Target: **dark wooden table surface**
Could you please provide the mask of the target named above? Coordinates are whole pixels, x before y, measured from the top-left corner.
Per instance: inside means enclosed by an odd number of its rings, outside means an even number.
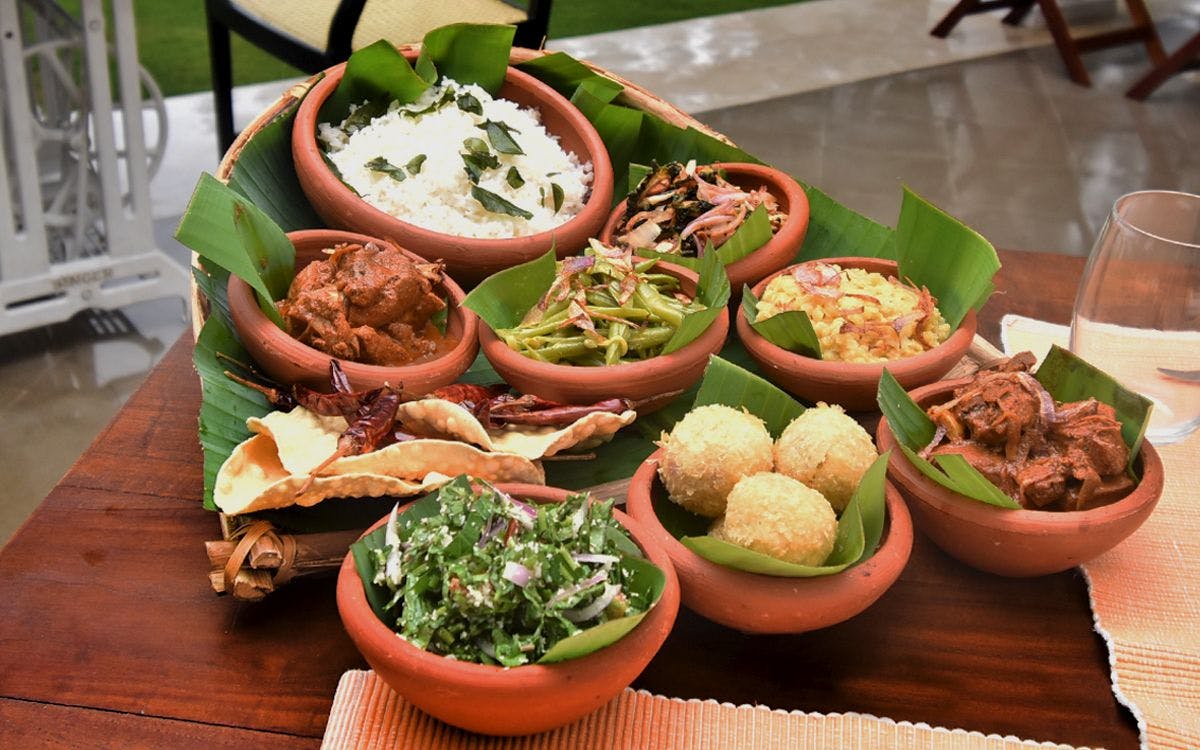
[[[317,746],[339,677],[344,671],[365,666],[337,620],[332,579],[296,581],[257,605],[216,597],[209,588],[203,542],[218,536],[216,517],[200,508],[201,464],[196,432],[199,389],[190,361],[190,338],[179,342],[0,554],[0,747],[63,746]],[[657,693],[820,712],[864,712],[893,719],[1074,744],[1126,748],[1138,744],[1133,721],[1111,693],[1105,647],[1094,632],[1083,579],[1077,571],[1031,580],[1010,580],[978,573],[947,557],[918,534],[910,563],[898,582],[872,609],[840,626],[799,636],[746,636],[721,628],[683,609],[662,651],[634,685]],[[998,290],[981,315],[981,333],[996,343],[1000,315],[1010,311],[1066,323],[1083,259],[1055,255],[1004,252]]]

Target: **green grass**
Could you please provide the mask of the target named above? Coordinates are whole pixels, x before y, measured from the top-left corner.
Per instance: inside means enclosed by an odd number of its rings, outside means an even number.
[[[201,0],[134,0],[140,58],[166,96],[208,90],[211,85],[204,9]],[[553,4],[548,37],[555,39],[785,4],[796,0],[559,0]],[[235,84],[245,84],[301,76],[302,72],[281,62],[233,35],[233,65]],[[59,0],[74,17],[79,18],[79,0]]]

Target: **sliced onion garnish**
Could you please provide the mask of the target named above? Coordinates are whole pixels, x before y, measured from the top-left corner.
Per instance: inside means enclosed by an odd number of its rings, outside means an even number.
[[[502,573],[502,577],[520,587],[524,588],[533,578],[533,572],[525,566],[519,563],[511,561],[507,561]]]
[[[537,510],[532,506],[519,500],[505,492],[496,489],[497,494],[511,504],[517,512],[516,519],[525,529],[531,529],[537,516]]]
[[[1036,378],[1026,372],[1016,372],[1018,380],[1026,390],[1037,397],[1039,401],[1040,416],[1043,424],[1050,424],[1056,422],[1057,410],[1053,398]]]
[[[563,616],[574,623],[585,622],[595,618],[609,606],[621,589],[620,585],[614,584],[607,584],[600,596],[588,605],[563,611]]]
[[[561,272],[565,274],[573,275],[586,270],[594,266],[595,260],[595,256],[572,256],[563,260]]]
[[[607,580],[608,574],[606,570],[601,570],[592,576],[574,585],[561,589],[552,596],[547,602],[547,606],[551,606],[567,599],[575,594],[585,590],[597,584]]]
[[[925,314],[920,311],[914,311],[914,312],[902,315],[894,320],[891,326],[898,332],[902,331],[904,327],[910,323],[917,322],[924,318]]]
[[[399,547],[401,543],[398,534],[398,504],[396,504],[391,511],[385,526],[385,545],[392,547]]]
[[[576,562],[609,565],[615,564],[619,561],[619,557],[612,555],[593,553],[576,553],[571,556]]]
[[[637,247],[649,247],[657,240],[662,231],[661,226],[657,223],[651,220],[647,220],[625,234],[622,239],[628,244]]]
[[[585,501],[580,503],[579,507],[573,514],[571,518],[572,530],[572,534],[577,534],[582,527],[587,517],[588,503]]]

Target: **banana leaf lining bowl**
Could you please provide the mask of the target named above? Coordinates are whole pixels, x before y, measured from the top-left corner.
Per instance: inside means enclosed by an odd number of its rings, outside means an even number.
[[[787,216],[780,228],[766,244],[725,267],[734,297],[739,296],[744,285],[753,285],[768,275],[783,268],[794,258],[803,243],[809,224],[809,204],[806,193],[796,181],[784,172],[764,165],[728,162],[710,165],[723,171],[727,180],[748,191],[764,186],[778,201],[780,208]],[[611,244],[617,229],[623,222],[628,202],[626,197],[610,214],[599,238],[604,244]]]
[[[925,477],[900,451],[885,417],[877,427],[877,443],[881,451],[892,450],[887,473],[908,503],[919,528],[944,552],[973,568],[1008,577],[1031,577],[1061,572],[1088,561],[1113,548],[1140,527],[1154,510],[1163,489],[1163,465],[1154,447],[1144,440],[1135,466],[1142,479],[1130,494],[1114,503],[1084,511],[1063,512],[1002,508],[961,496]],[[922,409],[950,400],[956,387],[967,381],[938,383],[914,390],[909,394]]]
[[[723,309],[710,326],[694,340],[673,352],[638,361],[607,366],[577,366],[538,361],[513,350],[485,323],[480,328],[480,342],[484,355],[502,378],[520,392],[567,404],[593,403],[607,398],[625,398],[639,403],[638,412],[644,414],[666,405],[674,396],[695,384],[702,376],[710,355],[719,352],[724,345],[729,327],[728,311]],[[671,274],[679,278],[682,291],[692,296],[697,293],[698,275],[689,269],[660,261],[655,267],[656,271]]]
[[[451,346],[431,360],[402,366],[388,367],[338,360],[354,389],[369,389],[388,384],[402,389],[404,394],[415,397],[455,381],[472,363],[478,351],[479,320],[473,312],[462,306],[465,293],[447,274],[437,290],[449,304],[445,335]],[[288,385],[299,383],[324,392],[330,389],[329,363],[331,356],[301,342],[274,324],[257,305],[255,292],[238,277],[230,275],[227,290],[230,313],[241,341],[257,365],[276,382]],[[331,230],[301,230],[287,235],[295,247],[297,270],[324,256],[322,251],[339,243],[394,245],[379,239],[360,234]],[[425,262],[423,258],[399,247],[413,262]]]
[[[654,496],[666,497],[657,471],[664,450],[659,449],[640,465],[630,483],[627,502],[629,513],[648,529],[654,542],[665,550],[674,565],[680,583],[682,603],[708,619],[746,633],[773,634],[801,633],[828,627],[856,616],[877,601],[897,580],[908,561],[913,543],[912,522],[901,496],[890,483],[885,483],[886,525],[878,548],[870,558],[837,574],[807,578],[776,577],[737,570],[712,562],[689,549],[663,527],[654,509]]]
[[[975,335],[977,324],[975,312],[970,310],[957,329],[940,345],[917,355],[882,363],[853,363],[818,359],[786,350],[770,342],[752,328],[743,309],[739,308],[736,314],[736,333],[751,356],[759,365],[767,378],[797,396],[810,402],[823,401],[837,403],[852,411],[874,411],[879,381],[885,367],[906,390],[937,381],[954,367],[967,352]],[[822,259],[826,263],[835,264],[845,268],[858,268],[892,277],[897,275],[897,264],[893,261],[878,258],[845,257]],[[781,274],[790,273],[793,265],[765,278],[753,287],[753,293],[760,299],[772,279]]]
[[[345,63],[329,68],[300,104],[292,131],[292,152],[299,184],[315,210],[329,226],[390,239],[429,260],[444,260],[451,275],[470,286],[495,272],[537,258],[553,246],[559,258],[575,254],[600,230],[609,213],[613,192],[613,171],[608,153],[597,131],[578,109],[549,86],[523,72],[508,66],[505,82],[498,95],[522,106],[538,109],[547,132],[558,137],[563,148],[592,164],[593,181],[590,195],[581,211],[558,228],[522,237],[495,239],[462,237],[426,229],[393,217],[369,204],[339,179],[326,163],[316,137],[319,109],[339,85],[345,69]],[[401,50],[410,62],[417,60],[418,50],[408,48]]]
[[[679,603],[679,584],[668,556],[655,542],[649,531],[639,522],[616,509],[614,514],[649,560],[663,571],[667,581],[659,601],[633,630],[614,643],[582,657],[550,664],[532,664],[509,668],[456,661],[426,651],[406,642],[376,617],[368,603],[351,554],[346,557],[339,572],[336,595],[339,612],[347,632],[370,666],[398,693],[429,714],[448,723],[475,732],[496,735],[520,735],[546,731],[577,720],[608,702],[639,675],[665,641],[674,623]],[[513,495],[537,502],[560,502],[569,494],[566,490],[535,485],[501,484],[496,487]],[[386,517],[375,524],[367,533],[385,523]]]

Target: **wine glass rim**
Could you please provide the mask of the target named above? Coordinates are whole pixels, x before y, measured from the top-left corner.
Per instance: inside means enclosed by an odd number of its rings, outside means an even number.
[[[1185,248],[1200,250],[1200,244],[1163,236],[1147,230],[1131,222],[1123,215],[1121,208],[1126,201],[1152,195],[1167,196],[1176,196],[1195,201],[1200,204],[1200,195],[1182,191],[1164,190],[1149,190],[1135,191],[1122,195],[1114,201],[1110,214],[1113,220],[1130,231],[1146,236],[1155,240]]]

